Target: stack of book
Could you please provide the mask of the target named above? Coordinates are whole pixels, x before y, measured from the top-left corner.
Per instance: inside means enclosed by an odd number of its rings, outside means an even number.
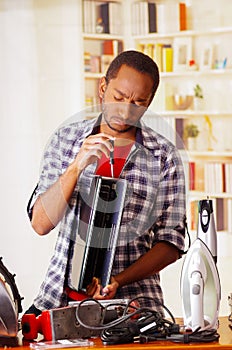
[[[173,48],[171,44],[158,43],[154,43],[151,42],[147,43],[139,43],[137,46],[137,50],[138,50],[150,56],[157,64],[160,72],[172,72],[173,70]]]
[[[151,33],[173,33],[187,29],[186,16],[186,7],[185,3],[165,2],[166,3],[155,2],[137,1],[132,3],[132,35],[145,35]]]
[[[207,192],[210,196],[211,193],[223,194],[222,193],[232,194],[232,163],[218,162],[217,161],[213,162],[208,162],[204,163],[191,161],[189,164],[189,190],[194,190]]]
[[[83,0],[83,29],[84,33],[105,33],[117,35],[121,35],[122,26],[121,23],[122,14],[121,9],[121,4],[118,2],[104,2],[106,3],[101,2],[88,0]]]

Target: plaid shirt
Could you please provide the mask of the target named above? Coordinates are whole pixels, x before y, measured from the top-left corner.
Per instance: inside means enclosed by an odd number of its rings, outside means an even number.
[[[133,146],[120,176],[127,180],[128,186],[125,205],[120,228],[119,239],[115,254],[112,271],[112,275],[116,275],[137,260],[158,242],[163,241],[168,242],[178,248],[181,253],[184,249],[185,217],[185,187],[183,166],[176,148],[168,140],[151,129],[141,122],[141,129],[137,133],[136,142]],[[34,301],[35,306],[40,310],[53,308],[66,305],[67,299],[64,290],[65,284],[71,285],[71,269],[75,262],[70,255],[70,242],[74,240],[73,233],[73,221],[80,216],[79,205],[75,205],[80,192],[83,199],[88,193],[92,176],[96,169],[96,164],[92,164],[83,171],[70,200],[67,211],[60,225],[59,232],[54,252],[46,276]],[[93,132],[96,120],[75,121],[62,127],[55,132],[44,154],[42,170],[38,186],[33,199],[32,203],[55,182],[75,158],[85,138]],[[119,288],[117,292],[116,298],[132,298],[140,296],[148,297],[141,304],[151,307],[158,303],[163,303],[163,296],[158,273],[152,276]],[[161,311],[160,307],[156,305],[156,309]]]

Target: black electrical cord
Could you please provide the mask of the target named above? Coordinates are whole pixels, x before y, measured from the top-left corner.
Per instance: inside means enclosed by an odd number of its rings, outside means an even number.
[[[188,246],[186,250],[182,252],[183,256],[185,253],[186,255],[191,245],[191,239],[188,227],[187,220],[187,218],[184,223],[185,228],[187,233],[188,241]]]
[[[97,300],[90,298],[80,302],[76,311],[76,318],[80,325],[89,329],[102,331],[101,338],[104,344],[108,344],[130,343],[139,338],[141,332],[144,334],[156,333],[160,337],[166,337],[167,335],[179,332],[179,327],[175,322],[174,316],[172,314],[169,309],[162,304],[163,308],[168,312],[172,321],[164,319],[161,313],[147,307],[139,307],[134,304],[141,299],[148,299],[154,302],[155,298],[143,297],[138,297],[131,300],[126,304],[120,304],[124,309],[122,316],[117,319],[107,323],[108,324],[103,324],[104,318],[108,308],[120,305],[112,302],[105,307]],[[80,317],[80,312],[81,306],[89,301],[97,303],[101,309],[102,315],[102,320],[100,325],[89,325],[83,322],[83,321]],[[161,305],[159,301],[155,301]]]
[[[104,307],[98,300],[90,298],[80,302],[76,311],[76,318],[80,325],[89,329],[101,331],[101,339],[104,345],[108,345],[130,343],[137,341],[141,343],[145,343],[158,340],[165,340],[174,342],[185,343],[201,342],[204,343],[218,341],[220,336],[215,329],[211,329],[201,330],[199,326],[194,332],[181,333],[180,326],[176,324],[175,319],[169,309],[163,305],[162,306],[168,313],[170,315],[171,321],[164,318],[159,312],[147,307],[137,307],[134,302],[140,299],[154,299],[146,297],[138,297],[131,300],[126,304],[110,303]],[[95,326],[86,324],[81,320],[79,312],[80,309],[83,304],[90,301],[97,303],[101,309],[102,315],[102,319],[101,324]],[[108,308],[114,306],[118,307],[120,305],[124,310],[122,316],[110,322],[103,324],[105,315]]]
[[[190,343],[197,342],[201,342],[206,343],[215,341],[219,341],[218,340],[220,336],[215,329],[209,329],[201,330],[201,328],[200,327],[195,330],[195,331],[191,333],[187,333],[183,334],[172,335],[169,337],[167,337],[167,340],[170,340],[174,342]]]
[[[147,314],[155,313],[159,316],[159,313],[148,308],[147,307],[137,308],[132,305],[130,300],[129,304],[126,306],[127,310],[129,308],[135,308],[135,311],[127,314],[123,314],[123,316],[106,324],[103,324],[104,316],[105,313],[108,308],[114,306],[118,306],[119,304],[110,303],[105,307],[97,300],[95,299],[89,298],[81,301],[76,309],[76,318],[80,325],[81,325],[86,328],[93,330],[104,330],[118,325],[142,313],[149,313]],[[102,318],[102,324],[97,326],[91,325],[86,324],[80,317],[80,309],[83,304],[89,302],[89,301],[97,303],[101,309],[103,317]],[[125,307],[125,305],[126,304],[120,304],[120,305]]]

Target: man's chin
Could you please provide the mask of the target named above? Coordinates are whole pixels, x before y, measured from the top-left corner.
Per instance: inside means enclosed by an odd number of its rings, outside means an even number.
[[[110,129],[116,132],[121,133],[125,133],[129,131],[134,128],[134,125],[121,124],[115,123],[109,123],[108,125]]]

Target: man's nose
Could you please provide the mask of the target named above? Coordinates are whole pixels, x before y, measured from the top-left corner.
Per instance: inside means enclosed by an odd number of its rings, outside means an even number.
[[[119,113],[122,118],[126,118],[130,115],[134,113],[133,111],[135,111],[135,105],[133,103],[127,102],[123,102],[122,104],[121,102],[119,109]]]

